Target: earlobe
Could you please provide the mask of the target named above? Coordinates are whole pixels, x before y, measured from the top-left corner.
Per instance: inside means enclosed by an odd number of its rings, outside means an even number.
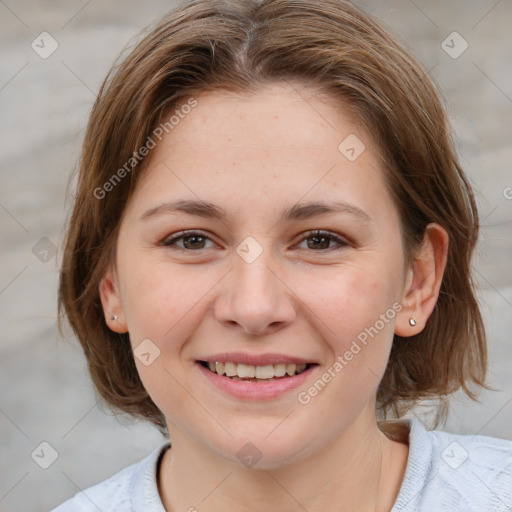
[[[416,335],[423,330],[437,302],[447,261],[447,254],[449,241],[447,232],[439,224],[431,223],[426,228],[423,243],[416,253],[415,258],[408,272],[401,303],[402,309],[397,317],[395,328],[395,334],[405,337]]]
[[[111,330],[118,333],[124,333],[128,332],[123,307],[119,290],[117,276],[114,270],[109,266],[100,282],[99,287],[99,292],[106,323]]]

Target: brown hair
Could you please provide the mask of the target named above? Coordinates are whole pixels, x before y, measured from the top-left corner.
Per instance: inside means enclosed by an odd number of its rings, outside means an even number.
[[[122,214],[148,159],[134,159],[169,110],[202,92],[220,90],[242,93],[256,92],[270,82],[289,81],[311,85],[328,94],[334,104],[347,105],[380,149],[386,180],[400,214],[404,245],[408,261],[423,237],[427,224],[434,221],[446,229],[450,240],[447,264],[438,301],[423,331],[409,339],[395,336],[388,365],[377,394],[379,412],[399,417],[423,398],[437,398],[444,417],[448,408],[445,396],[462,387],[471,398],[476,399],[468,384],[486,385],[487,353],[484,326],[475,296],[470,264],[478,232],[478,216],[472,190],[460,166],[450,136],[447,119],[437,90],[421,66],[402,45],[376,21],[349,3],[339,0],[196,0],[183,4],[156,23],[123,61],[115,65],[103,83],[91,113],[82,150],[75,201],[65,237],[58,300],[60,334],[63,309],[84,351],[94,384],[105,401],[116,410],[148,419],[165,431],[165,419],[144,388],[137,373],[128,334],[116,334],[107,327],[99,296],[99,283],[110,263],[115,264],[117,235]],[[115,173],[123,178],[112,184]]]

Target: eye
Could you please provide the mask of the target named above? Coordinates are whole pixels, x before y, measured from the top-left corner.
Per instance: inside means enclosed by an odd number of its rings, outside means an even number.
[[[202,232],[189,230],[181,232],[162,241],[160,245],[174,248],[185,251],[192,251],[211,248],[213,246],[207,247],[204,245],[209,241],[213,243],[211,239]],[[307,248],[317,252],[332,249],[330,246],[333,241],[340,247],[345,247],[351,245],[346,240],[328,231],[316,230],[308,233],[302,238],[301,242],[311,240],[312,242],[307,244]],[[183,246],[179,245],[178,241],[182,241]]]
[[[317,230],[308,233],[302,240],[303,241],[311,240],[312,242],[307,244],[307,248],[317,250],[326,250],[333,247],[329,247],[331,241],[337,242],[338,246],[345,247],[351,245],[346,240],[334,234],[327,231]]]
[[[160,245],[168,247],[171,246],[175,246],[179,250],[195,250],[211,248],[212,247],[204,247],[207,240],[211,241],[209,237],[198,231],[184,231],[179,233],[172,237],[165,239]],[[179,240],[183,240],[183,247],[179,246],[178,243]]]

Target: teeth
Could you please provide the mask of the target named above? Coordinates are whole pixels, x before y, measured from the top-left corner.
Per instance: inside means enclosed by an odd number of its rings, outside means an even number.
[[[220,375],[225,375],[229,377],[244,379],[250,379],[269,380],[275,377],[293,376],[302,373],[306,368],[307,364],[286,364],[282,363],[271,365],[256,366],[244,364],[237,364],[230,362],[223,363],[221,362],[209,362],[208,366],[211,371]]]
[[[289,376],[293,376],[295,374],[297,366],[296,364],[287,364],[286,367],[286,372]]]
[[[273,365],[265,365],[267,366],[262,366],[252,367],[255,368],[255,377],[259,379],[269,379],[274,377],[274,370]]]
[[[301,365],[296,365],[296,373],[300,374],[301,373],[305,370],[307,365],[305,364],[299,364]]]
[[[275,364],[277,365],[273,365],[274,369],[274,376],[277,377],[281,377],[285,376],[286,372],[286,369],[287,365],[285,364]]]
[[[215,371],[220,375],[224,375],[224,364],[220,362],[216,362],[215,365]]]
[[[232,377],[237,375],[237,365],[233,363],[229,363],[229,362],[224,364],[224,369],[226,376],[231,377]]]
[[[243,378],[255,378],[255,373],[257,374],[258,373],[257,368],[255,372],[255,367],[251,365],[239,364],[238,364],[236,369],[236,373],[238,377]],[[263,378],[258,375],[256,375],[259,378]]]

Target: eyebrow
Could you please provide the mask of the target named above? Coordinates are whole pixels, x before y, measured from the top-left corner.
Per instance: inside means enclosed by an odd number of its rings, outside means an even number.
[[[368,222],[372,221],[371,215],[355,205],[344,202],[321,202],[317,201],[303,204],[296,204],[283,210],[280,216],[280,221],[304,220],[327,214],[341,213],[348,214],[359,220]],[[228,216],[225,210],[218,206],[206,201],[200,200],[179,200],[177,201],[164,203],[149,209],[142,214],[139,220],[144,221],[155,216],[166,214],[179,212],[200,217],[217,219],[223,221],[227,220]]]

